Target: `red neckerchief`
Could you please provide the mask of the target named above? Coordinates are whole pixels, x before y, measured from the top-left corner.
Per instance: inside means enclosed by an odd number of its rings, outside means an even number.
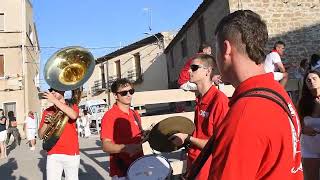
[[[275,49],[274,49],[270,52],[275,52],[279,54],[277,50]]]

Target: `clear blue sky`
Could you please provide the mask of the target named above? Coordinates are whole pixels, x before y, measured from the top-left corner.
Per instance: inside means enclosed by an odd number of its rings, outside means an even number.
[[[47,86],[43,79],[42,73],[44,65],[47,59],[58,49],[45,47],[55,47],[60,48],[72,45],[78,45],[90,48],[101,47],[101,49],[90,49],[95,58],[100,57],[117,49],[120,45],[125,46],[145,37],[143,33],[148,31],[148,27],[150,23],[150,14],[152,19],[151,23],[152,33],[164,31],[178,31],[197,8],[203,0],[116,0],[33,0],[34,19],[36,23],[39,41],[41,49],[41,72],[40,76],[41,88],[46,90]],[[146,7],[151,10],[145,10]]]

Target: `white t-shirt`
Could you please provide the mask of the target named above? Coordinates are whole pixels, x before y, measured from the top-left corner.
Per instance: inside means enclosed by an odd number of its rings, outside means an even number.
[[[320,134],[318,134],[314,136],[310,136],[303,134],[302,133],[301,140],[301,144],[302,156],[305,158],[320,158]],[[304,119],[304,122],[306,126],[320,130],[320,118],[315,118],[308,116],[307,115]]]
[[[31,118],[31,117],[28,116],[25,121],[26,124],[26,128],[29,129],[35,129],[36,127],[36,120]]]
[[[281,62],[281,58],[279,54],[276,52],[272,52],[270,53],[266,56],[266,58],[264,64],[264,68],[266,72],[267,73],[276,71],[275,70],[275,66],[274,64]]]

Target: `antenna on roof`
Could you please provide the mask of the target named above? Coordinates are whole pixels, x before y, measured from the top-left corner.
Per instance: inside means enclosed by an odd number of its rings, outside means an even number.
[[[147,11],[146,12],[148,16],[148,29],[150,33],[152,30],[152,12],[151,8],[143,8],[143,11]]]

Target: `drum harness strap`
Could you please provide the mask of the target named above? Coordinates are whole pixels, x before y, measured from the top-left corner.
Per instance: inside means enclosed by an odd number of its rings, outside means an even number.
[[[286,101],[280,94],[275,91],[271,89],[265,88],[253,88],[241,94],[235,99],[230,103],[233,104],[238,100],[241,98],[246,97],[259,97],[267,99],[272,101],[279,105],[288,115],[293,125],[293,118],[291,113],[290,108]],[[210,138],[205,146],[202,150],[198,157],[192,165],[190,169],[190,171],[188,171],[183,175],[182,179],[190,180],[194,180],[197,176],[203,166],[213,151],[214,151],[217,144],[214,142],[216,136],[217,130],[214,135]]]
[[[136,116],[136,112],[133,110],[131,110],[133,114],[135,121],[137,124],[140,130],[140,131],[142,142],[144,142],[148,139],[150,131],[148,130],[143,130],[141,123],[137,115]]]

